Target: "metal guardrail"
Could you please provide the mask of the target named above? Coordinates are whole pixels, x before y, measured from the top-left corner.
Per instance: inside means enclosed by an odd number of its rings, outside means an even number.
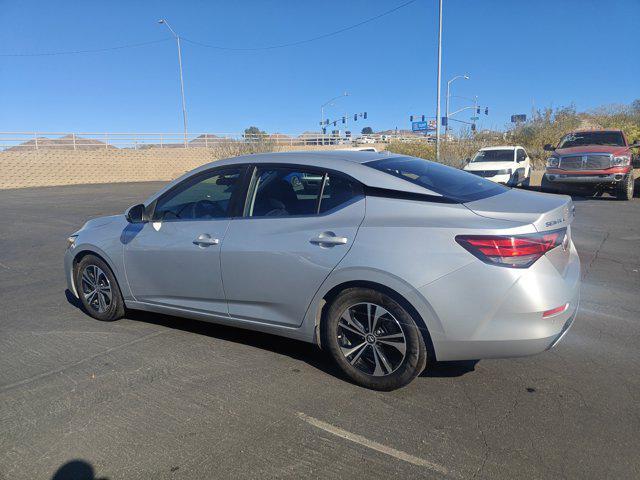
[[[59,149],[87,150],[106,149],[186,148],[194,147],[207,148],[236,143],[255,144],[269,144],[283,146],[363,145],[369,143],[384,143],[394,140],[430,140],[424,137],[409,137],[398,135],[364,135],[357,137],[347,137],[339,135],[316,133],[306,133],[299,135],[277,134],[192,133],[186,136],[182,133],[116,133],[90,132],[78,133],[56,132],[0,132],[0,151],[44,150]]]

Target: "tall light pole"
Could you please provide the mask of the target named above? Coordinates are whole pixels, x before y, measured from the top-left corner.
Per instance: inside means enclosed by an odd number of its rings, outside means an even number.
[[[470,79],[469,75],[465,74],[466,75],[458,75],[454,77],[447,82],[446,103],[446,113],[445,115],[447,119],[447,123],[445,126],[445,137],[449,129],[448,119],[449,117],[449,113],[450,91],[450,87],[451,83],[458,79],[463,78],[466,80]]]
[[[442,26],[443,4],[443,0],[439,0],[439,9],[438,13],[439,17],[438,44],[437,84],[437,94],[436,117],[436,161],[439,161],[440,157],[440,125],[441,121],[440,114],[441,116],[440,108],[441,86],[441,74],[442,52]]]
[[[181,97],[182,101],[183,121],[184,137],[184,141],[185,147],[187,144],[187,117],[185,97],[184,91],[183,72],[182,64],[181,45],[180,38],[171,27],[166,20],[160,19],[157,23],[166,25],[167,27],[175,38],[177,43],[179,69],[180,79]]]
[[[324,123],[324,108],[332,102],[340,98],[345,97],[350,95],[349,93],[345,91],[340,95],[333,98],[332,98],[323,104],[321,106],[321,127]]]

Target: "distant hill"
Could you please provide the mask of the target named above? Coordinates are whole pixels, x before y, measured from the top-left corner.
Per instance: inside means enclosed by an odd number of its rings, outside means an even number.
[[[72,134],[57,138],[39,137],[27,141],[13,147],[8,148],[4,151],[34,150],[37,144],[37,149],[74,149],[74,138]],[[117,148],[104,142],[94,139],[82,137],[75,135],[75,149],[80,150],[114,149]]]

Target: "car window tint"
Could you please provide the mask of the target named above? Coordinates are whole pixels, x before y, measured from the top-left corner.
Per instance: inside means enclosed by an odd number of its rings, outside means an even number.
[[[227,217],[230,213],[229,205],[233,193],[240,183],[241,169],[231,169],[222,171],[217,171],[207,175],[200,175],[185,181],[165,197],[161,198],[156,206],[154,214],[154,220],[170,221],[183,220],[201,220]]]
[[[464,171],[433,162],[413,157],[398,156],[364,163],[364,165],[403,179],[437,193],[448,199],[462,203],[490,197],[508,191],[508,188]]]
[[[342,175],[329,173],[327,177],[325,183],[322,193],[322,197],[320,205],[320,214],[347,204],[353,200],[363,196],[362,187],[357,183]]]
[[[520,161],[524,161],[526,158],[526,154],[524,150],[522,149],[518,149],[517,154],[517,160]]]
[[[289,168],[258,168],[254,178],[252,199],[248,206],[248,216],[254,217],[275,216],[310,215],[317,214],[318,199],[324,176],[322,173]]]

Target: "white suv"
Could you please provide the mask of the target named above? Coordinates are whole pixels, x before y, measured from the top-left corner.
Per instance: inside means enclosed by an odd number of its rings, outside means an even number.
[[[488,147],[480,149],[472,158],[467,160],[464,170],[492,181],[510,186],[528,186],[530,182],[531,169],[531,165],[530,159],[524,148],[520,146],[498,146],[496,147]]]

